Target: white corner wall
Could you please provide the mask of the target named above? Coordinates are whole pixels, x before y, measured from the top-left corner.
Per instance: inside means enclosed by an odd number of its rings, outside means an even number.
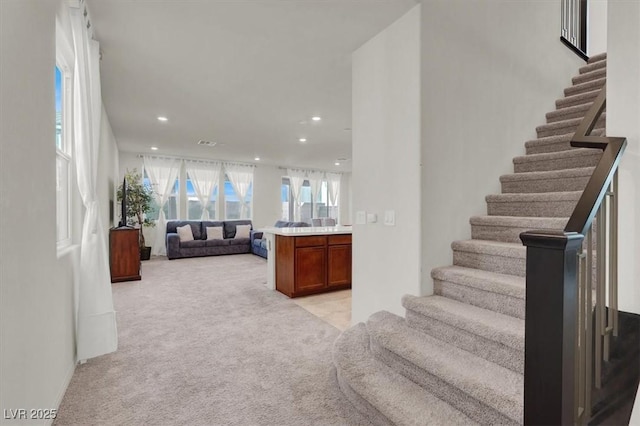
[[[419,4],[382,32],[354,52],[353,59],[352,107],[353,111],[353,166],[352,170],[353,222],[353,249],[352,322],[356,323],[367,319],[370,314],[384,309],[397,314],[402,314],[401,297],[407,293],[418,294],[420,281],[420,18]],[[359,211],[377,214],[378,222],[364,225],[356,223],[355,218]],[[395,210],[395,226],[384,226],[382,222],[385,210]]]
[[[560,15],[560,1],[525,0],[510,2],[487,0],[472,1],[427,0],[422,3],[422,217],[422,294],[432,294],[430,271],[435,267],[452,264],[451,242],[470,238],[469,217],[486,214],[485,195],[500,192],[499,175],[513,172],[512,157],[524,154],[524,141],[535,138],[535,127],[545,123],[545,113],[554,109],[554,101],[563,96],[562,89],[571,84],[570,78],[585,63],[559,41]]]
[[[640,144],[640,1],[611,1],[608,5],[608,46],[607,69],[607,135],[627,137],[628,145],[622,159],[619,172],[619,265],[618,269],[619,287],[619,310],[640,314]]]

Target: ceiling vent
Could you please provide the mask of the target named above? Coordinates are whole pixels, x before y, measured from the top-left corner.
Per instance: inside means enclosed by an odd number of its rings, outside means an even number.
[[[198,145],[202,145],[206,146],[215,147],[219,145],[221,146],[225,144],[221,143],[215,142],[203,140],[199,140],[198,143]]]

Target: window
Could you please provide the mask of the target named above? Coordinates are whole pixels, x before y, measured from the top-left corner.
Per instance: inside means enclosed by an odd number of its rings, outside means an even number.
[[[251,209],[252,203],[252,195],[253,187],[252,182],[249,186],[246,196],[244,200],[240,200],[233,187],[227,175],[225,174],[224,190],[225,210],[225,219],[248,219],[252,217],[252,213]],[[241,217],[241,202],[244,202],[245,208],[244,212],[244,217]]]
[[[323,180],[318,194],[315,200],[312,200],[310,184],[308,180],[304,180],[300,195],[298,202],[302,203],[300,209],[300,220],[304,222],[311,223],[311,218],[332,217],[336,218],[338,213],[338,207],[331,205],[329,198],[328,187],[327,181]],[[283,176],[281,187],[282,220],[290,221],[294,220],[294,204],[297,203],[293,199],[289,178]]]
[[[55,135],[56,157],[56,236],[58,248],[71,245],[71,210],[70,206],[71,174],[70,170],[71,164],[70,121],[71,92],[70,73],[65,71],[66,67],[56,65],[55,70]]]
[[[190,178],[187,173],[186,189],[187,195],[187,219],[192,220],[199,220],[202,216],[202,207],[194,188]],[[217,218],[216,213],[216,208],[218,196],[218,185],[216,185],[210,196],[210,202],[207,208],[210,220]]]
[[[176,179],[168,199],[164,206],[163,210],[165,214],[165,218],[168,220],[174,220],[178,219],[179,183],[179,179]],[[157,202],[154,198],[150,212],[145,216],[151,220],[158,220],[159,214],[159,206]],[[155,191],[145,170],[143,184]]]

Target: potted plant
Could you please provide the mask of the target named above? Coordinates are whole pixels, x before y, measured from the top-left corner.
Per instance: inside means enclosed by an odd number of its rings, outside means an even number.
[[[144,185],[141,174],[134,168],[131,172],[128,169],[125,175],[126,183],[126,207],[127,225],[140,227],[139,238],[139,244],[141,260],[147,260],[150,258],[151,248],[146,246],[143,231],[143,226],[154,227],[156,224],[145,216],[152,210],[152,203],[154,199],[152,189]],[[123,195],[123,184],[120,185],[117,192],[117,200],[122,203]]]

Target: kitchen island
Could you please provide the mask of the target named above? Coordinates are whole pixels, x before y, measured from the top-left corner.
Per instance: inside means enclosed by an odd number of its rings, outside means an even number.
[[[333,227],[273,228],[262,229],[267,240],[268,262],[267,287],[277,290],[289,297],[295,297],[351,288],[352,227],[348,226],[337,226]]]

